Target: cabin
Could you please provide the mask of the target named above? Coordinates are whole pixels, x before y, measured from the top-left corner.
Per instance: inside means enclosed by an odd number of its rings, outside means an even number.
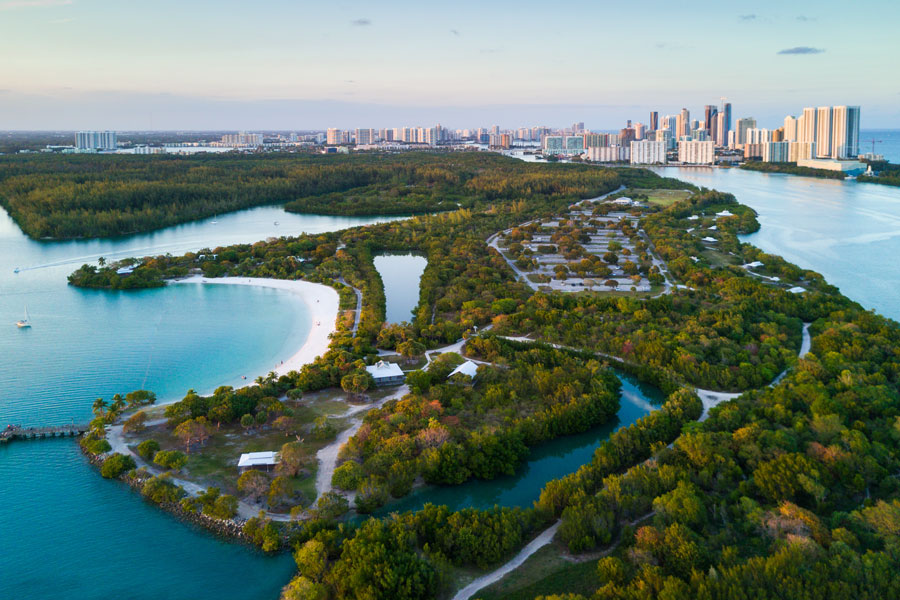
[[[395,385],[402,384],[405,380],[405,376],[398,364],[382,361],[378,361],[375,365],[367,366],[366,370],[373,378],[376,386]]]
[[[467,376],[472,380],[476,378],[478,366],[477,364],[468,360],[458,366],[448,375],[448,379],[455,375],[460,374]]]
[[[264,452],[254,452],[241,454],[238,463],[238,471],[242,474],[253,469],[268,472],[272,471],[277,465],[280,459],[278,452],[269,451]]]

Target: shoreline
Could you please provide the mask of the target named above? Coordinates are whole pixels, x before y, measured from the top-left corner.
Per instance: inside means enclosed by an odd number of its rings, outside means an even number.
[[[169,280],[169,284],[208,284],[254,286],[285,291],[299,298],[306,305],[310,315],[310,330],[303,344],[290,356],[281,363],[270,369],[280,376],[294,370],[298,371],[306,364],[312,363],[316,358],[326,353],[330,345],[331,336],[336,330],[336,324],[339,313],[339,296],[336,290],[326,285],[302,280],[284,280],[280,279],[233,277],[211,278],[200,275],[196,275],[186,278]]]

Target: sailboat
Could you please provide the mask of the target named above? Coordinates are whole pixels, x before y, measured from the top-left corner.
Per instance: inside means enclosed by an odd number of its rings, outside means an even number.
[[[27,309],[27,305],[25,308],[25,315],[24,319],[19,320],[16,324],[18,328],[30,328],[31,325]]]
[[[218,223],[217,218],[217,214],[215,214],[213,219],[210,223],[214,225]]]

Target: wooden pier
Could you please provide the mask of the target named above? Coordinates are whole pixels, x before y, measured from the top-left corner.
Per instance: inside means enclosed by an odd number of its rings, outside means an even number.
[[[89,430],[88,424],[70,424],[64,425],[44,427],[32,427],[8,426],[0,431],[0,443],[5,443],[17,439],[21,440],[38,439],[56,437],[71,437],[83,435]]]

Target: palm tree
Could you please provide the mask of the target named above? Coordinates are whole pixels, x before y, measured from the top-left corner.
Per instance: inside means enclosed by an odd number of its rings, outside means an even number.
[[[97,398],[94,402],[92,406],[93,411],[95,415],[98,414],[102,416],[105,412],[108,405],[107,401],[102,398]]]
[[[117,393],[113,396],[113,400],[110,406],[110,410],[117,412],[120,412],[127,404],[125,400],[121,395]]]

